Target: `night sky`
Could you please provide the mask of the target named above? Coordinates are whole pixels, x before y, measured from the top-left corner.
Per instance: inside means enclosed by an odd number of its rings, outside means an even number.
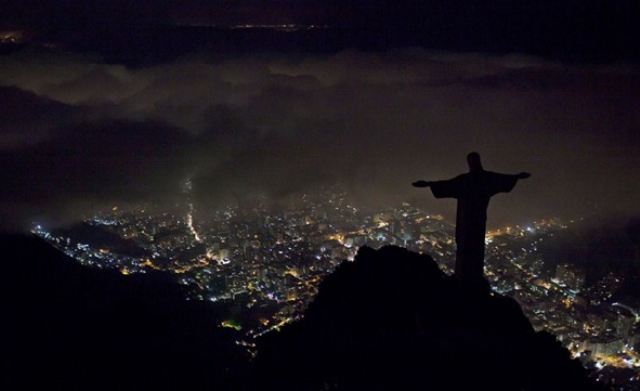
[[[333,0],[99,1],[0,0],[0,32],[22,32],[19,44],[4,42],[0,47],[0,214],[2,230],[20,230],[37,220],[51,224],[71,222],[103,208],[142,202],[173,203],[185,178],[192,178],[200,213],[263,193],[276,203],[336,181],[342,182],[362,201],[378,206],[405,200],[453,219],[454,202],[434,200],[429,192],[411,187],[412,181],[445,179],[466,171],[465,155],[472,150],[482,154],[485,169],[507,173],[532,172],[532,177],[519,183],[510,195],[497,195],[490,206],[490,225],[560,216],[568,218],[640,214],[640,121],[639,2],[610,0],[594,2],[560,1],[337,1]],[[328,27],[312,34],[222,31],[195,26],[284,23],[315,24]]]

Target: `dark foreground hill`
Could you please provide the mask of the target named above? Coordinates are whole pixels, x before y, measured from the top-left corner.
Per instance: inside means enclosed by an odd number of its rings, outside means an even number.
[[[0,241],[0,347],[0,390],[52,389],[79,390],[275,390],[546,390],[601,390],[551,334],[535,332],[515,301],[483,289],[466,290],[453,278],[442,273],[430,257],[389,246],[376,251],[363,247],[354,262],[345,262],[320,285],[320,292],[302,320],[258,340],[258,357],[249,373],[235,343],[238,335],[216,327],[221,318],[202,302],[187,301],[171,282],[159,276],[123,277],[118,274],[84,268],[35,237],[1,236]]]
[[[564,390],[599,390],[600,386],[586,376],[586,371],[569,354],[552,335],[534,330],[515,301],[484,289],[471,290],[462,288],[454,278],[443,274],[429,256],[416,254],[397,247],[386,247],[376,251],[365,247],[360,250],[354,262],[344,262],[321,284],[319,294],[308,310],[303,320],[285,327],[281,332],[268,334],[258,342],[258,356],[248,389],[319,390],[538,390],[543,391]]]
[[[234,382],[230,378],[237,364],[242,361],[235,346],[236,334],[218,328],[220,312],[208,307],[204,302],[185,301],[182,293],[168,279],[152,275],[125,277],[115,273],[89,269],[78,264],[36,237],[18,236],[0,236],[0,243],[0,362],[0,390],[50,389],[55,390],[172,390],[229,389]]]

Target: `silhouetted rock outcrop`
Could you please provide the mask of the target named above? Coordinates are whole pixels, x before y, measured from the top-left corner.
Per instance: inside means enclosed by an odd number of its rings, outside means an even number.
[[[220,313],[207,307],[208,303],[184,300],[184,296],[174,283],[160,275],[122,276],[117,273],[85,268],[36,237],[16,236],[0,236],[0,309],[2,320],[0,328],[0,359],[3,365],[0,371],[0,390],[54,389],[59,390],[173,390],[228,389],[234,382],[229,375],[242,360],[234,342],[237,337],[232,331],[218,329]]]
[[[486,287],[472,288],[441,272],[431,257],[388,246],[377,251],[363,247],[354,262],[344,262],[322,282],[319,294],[302,319],[258,340],[259,354],[250,373],[245,373],[242,358],[233,344],[238,335],[215,328],[220,319],[200,302],[185,302],[182,293],[165,280],[147,276],[141,279],[85,268],[33,237],[0,237],[0,308],[3,318],[0,328],[1,389],[19,390],[41,388],[73,390],[229,390],[239,388],[255,390],[446,390],[600,390],[577,361],[549,333],[536,333],[514,300],[492,293]]]
[[[258,356],[249,388],[297,390],[518,390],[599,390],[599,385],[587,377],[584,369],[551,334],[535,331],[515,301],[487,290],[471,289],[441,271],[430,257],[395,247],[385,247],[377,251],[364,247],[359,252],[354,262],[344,262],[321,283],[319,293],[302,320],[284,327],[281,332],[268,334],[258,341]]]

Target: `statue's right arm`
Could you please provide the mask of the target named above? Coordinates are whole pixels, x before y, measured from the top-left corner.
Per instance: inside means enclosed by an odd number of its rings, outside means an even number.
[[[432,183],[433,182],[428,182],[423,180],[419,180],[419,181],[414,182],[411,184],[415,187],[430,187]]]

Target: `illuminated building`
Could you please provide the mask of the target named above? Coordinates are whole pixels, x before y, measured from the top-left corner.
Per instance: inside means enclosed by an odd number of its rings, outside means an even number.
[[[559,282],[574,290],[580,290],[584,286],[586,275],[584,271],[568,264],[560,264],[557,268],[556,273],[556,277]]]

